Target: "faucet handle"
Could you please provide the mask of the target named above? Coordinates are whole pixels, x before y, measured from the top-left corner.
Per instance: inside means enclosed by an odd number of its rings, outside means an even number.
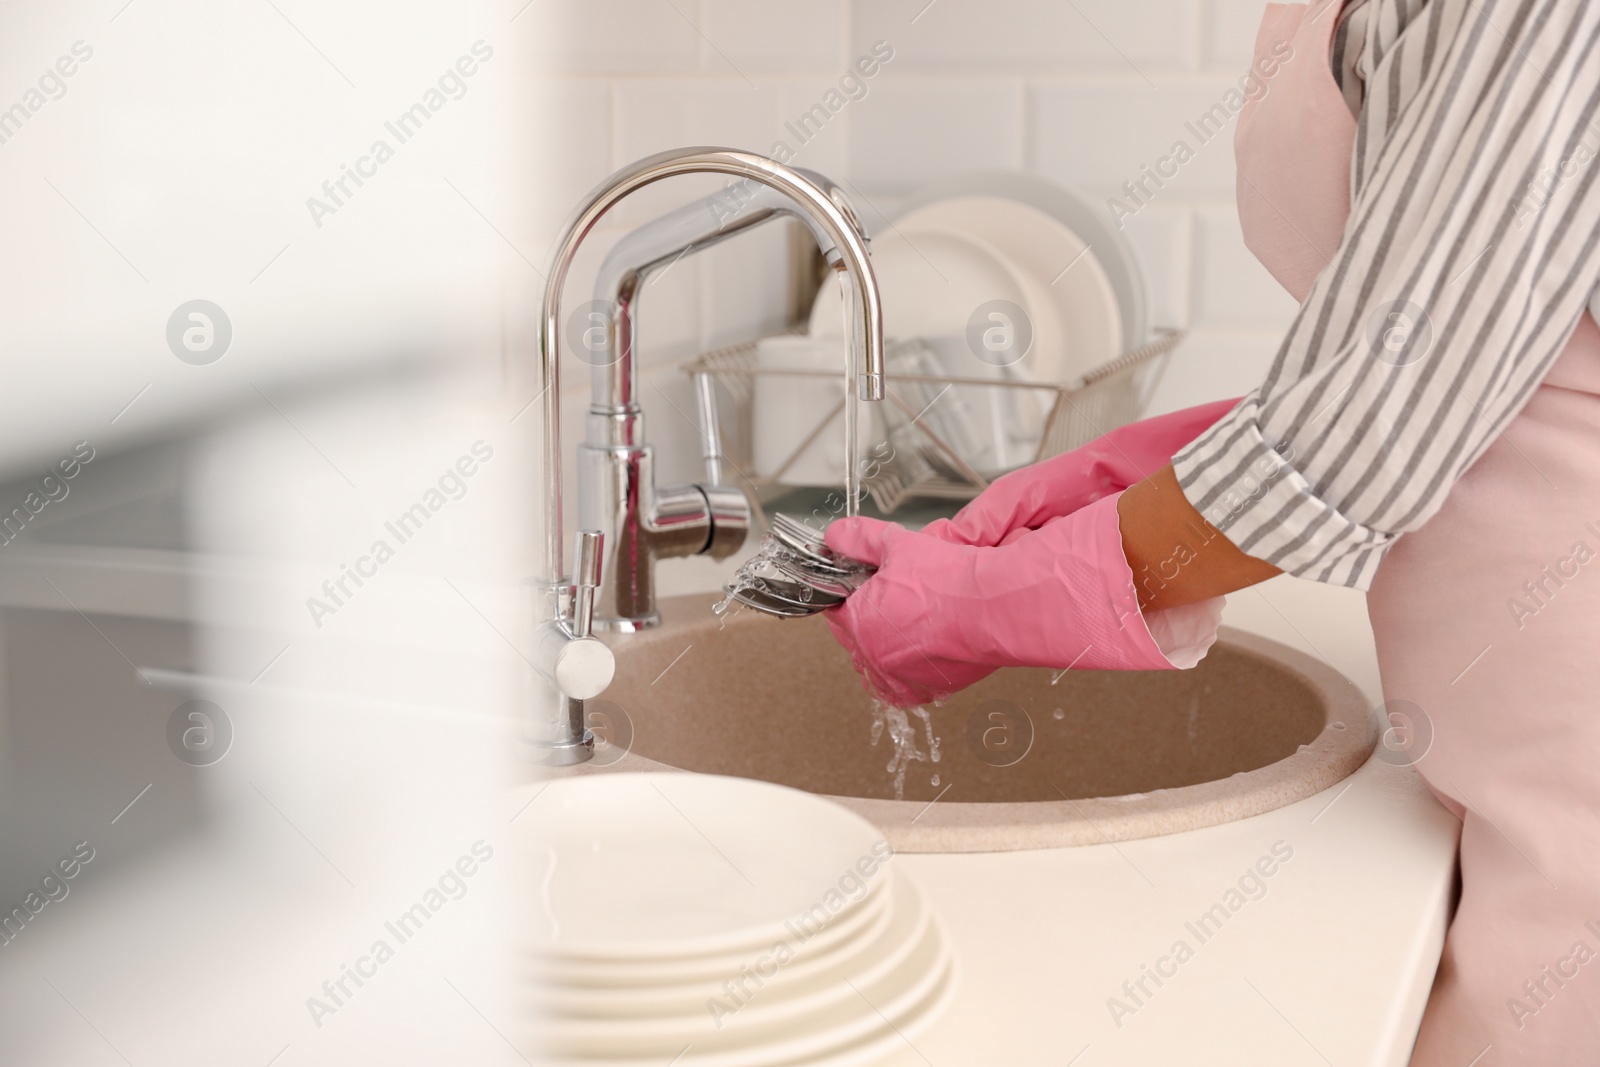
[[[575,744],[586,735],[581,702],[599,695],[612,681],[615,670],[614,654],[606,644],[593,636],[593,611],[601,580],[603,536],[600,531],[588,529],[578,531],[574,546],[576,566],[571,592],[572,617],[556,627],[560,639],[555,649],[552,674],[557,687],[568,702],[567,743]]]
[[[579,638],[591,638],[594,603],[601,583],[603,538],[602,532],[594,529],[585,529],[577,532],[574,550],[575,558],[573,636]]]

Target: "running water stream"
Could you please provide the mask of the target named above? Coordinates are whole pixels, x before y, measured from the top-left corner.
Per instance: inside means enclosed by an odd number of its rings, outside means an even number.
[[[915,707],[908,710],[891,706],[874,698],[871,743],[875,748],[886,733],[892,749],[886,771],[894,776],[893,787],[896,800],[904,800],[906,774],[913,763],[938,764],[941,758],[939,739],[934,735],[930,716],[925,708]],[[911,715],[921,721],[927,741],[927,751],[919,748],[916,728],[911,724]],[[932,776],[930,784],[937,786],[941,779],[937,773]]]

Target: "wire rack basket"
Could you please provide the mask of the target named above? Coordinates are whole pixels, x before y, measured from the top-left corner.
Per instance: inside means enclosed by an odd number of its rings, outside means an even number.
[[[1026,462],[1036,462],[1069,451],[1137,418],[1153,378],[1148,372],[1183,339],[1182,330],[1158,330],[1152,339],[1072,381],[1060,383],[894,372],[892,360],[897,351],[921,342],[898,342],[889,346],[890,363],[881,433],[868,445],[862,485],[882,513],[891,514],[912,498],[971,499],[1003,471],[985,470],[919,412],[927,396],[937,396],[950,387],[1027,391],[1040,398],[1044,413],[1036,447]],[[702,432],[703,456],[713,482],[720,482],[724,465],[754,487],[806,484],[789,476],[798,459],[828,432],[839,432],[844,408],[842,372],[835,370],[790,369],[758,365],[758,339],[712,350],[681,365],[694,382]],[[755,462],[756,380],[765,377],[840,381],[839,397],[770,469],[758,472]]]

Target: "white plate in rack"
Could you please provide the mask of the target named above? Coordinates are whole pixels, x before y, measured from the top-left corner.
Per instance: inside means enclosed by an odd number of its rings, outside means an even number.
[[[896,222],[908,231],[932,228],[970,235],[996,250],[1042,298],[1034,313],[1040,321],[1052,324],[1050,334],[1041,329],[1034,349],[1022,365],[1036,381],[1069,382],[1123,354],[1124,332],[1117,294],[1097,255],[1084,239],[1055,218],[1029,204],[1003,197],[974,195],[948,198],[915,209]]]
[[[971,314],[980,304],[997,299],[1009,300],[1027,308],[1029,288],[1003,256],[977,236],[944,229],[913,233],[898,227],[874,238],[871,259],[880,290],[886,338],[903,339],[918,337],[964,337]],[[830,279],[819,289],[810,318],[808,333],[814,337],[843,335],[844,319],[840,287]]]
[[[1016,267],[1000,251],[975,234],[946,227],[895,228],[874,239],[872,259],[882,301],[884,333],[887,340],[922,339],[937,354],[941,373],[958,378],[1001,380],[1032,377],[1030,362],[1039,351],[1059,349],[1061,327],[1045,286]],[[938,401],[940,416],[957,429],[946,436],[972,467],[985,471],[1003,470],[1029,459],[1043,418],[1036,396],[977,385],[952,386]],[[1002,367],[977,357],[968,336],[969,326],[982,307],[995,300],[1020,306],[1033,325],[1034,339],[1028,355],[1015,365]],[[829,281],[818,291],[808,327],[812,337],[836,337],[843,332],[843,302],[838,286]]]
[[[931,184],[913,192],[903,207],[903,214],[911,214],[932,203],[953,198],[975,196],[996,197],[1031,206],[1060,223],[1089,245],[1112,285],[1119,306],[1124,346],[1131,348],[1143,344],[1150,336],[1148,291],[1142,265],[1134,248],[1101,201],[1036,174],[1022,171],[989,171],[965,174]]]

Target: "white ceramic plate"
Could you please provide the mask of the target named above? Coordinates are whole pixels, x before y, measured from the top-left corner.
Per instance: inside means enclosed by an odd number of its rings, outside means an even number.
[[[738,1028],[750,1032],[829,1011],[854,996],[844,978],[864,989],[898,970],[926,938],[931,916],[912,887],[899,878],[895,887],[885,896],[894,900],[884,913],[889,920],[817,961],[812,957],[810,943],[793,938],[787,943],[795,954],[789,962],[775,966],[749,1004],[739,1012]],[[695,983],[648,989],[592,989],[550,984],[536,987],[532,1001],[557,1042],[658,1039],[672,1052],[687,1041],[701,1042],[707,1035],[707,1001],[728,997],[722,983],[729,977],[758,966],[771,954],[770,947],[751,952],[715,976]]]
[[[1041,324],[1034,349],[1024,365],[1036,381],[1068,382],[1116,358],[1124,352],[1122,320],[1116,291],[1094,253],[1079,236],[1051,216],[1028,204],[994,196],[962,196],[930,203],[903,216],[896,224],[908,231],[935,229],[969,234],[993,248],[1020,272],[1026,282],[1042,294],[1031,310]]]
[[[1147,341],[1150,328],[1147,289],[1141,263],[1131,243],[1119,229],[1101,202],[1036,174],[1019,171],[994,171],[967,174],[931,184],[914,192],[904,204],[903,214],[909,214],[936,201],[969,196],[992,196],[1027,204],[1054,218],[1088,244],[1112,284],[1119,303],[1124,345],[1131,348]]]
[[[871,257],[882,300],[885,337],[896,339],[918,337],[963,337],[973,311],[988,300],[1005,299],[1026,307],[1028,297],[1025,285],[1000,254],[977,237],[946,231],[913,234],[899,227],[874,237]],[[820,288],[810,316],[809,333],[813,336],[843,336],[843,307],[839,288],[830,280]],[[980,363],[974,356],[974,377]]]
[[[681,773],[588,776],[552,782],[538,802],[537,849],[547,856],[541,891],[547,934],[534,948],[559,959],[660,961],[718,955],[770,944],[786,936],[786,924],[850,884],[859,861],[888,854],[880,833],[867,821],[837,804],[801,791],[748,779]],[[874,880],[868,880],[859,894],[845,893],[835,921],[865,900]]]
[[[1037,307],[1045,297],[1044,289],[1010,264],[998,250],[972,234],[930,227],[916,230],[897,228],[874,239],[873,266],[882,297],[886,339],[922,338],[939,356],[945,375],[993,380],[1028,375],[1028,359],[1043,348],[1059,346],[1059,326],[1053,309]],[[1028,423],[1014,401],[1008,403],[1003,390],[956,386],[938,403],[950,423],[964,427],[963,440],[951,442],[971,465],[981,470],[1002,470],[1031,458],[1030,432],[1036,440],[1039,413]],[[967,336],[970,321],[983,305],[999,299],[1020,306],[1034,325],[1035,337],[1027,356],[1012,367],[997,366],[974,355]],[[839,336],[843,329],[843,302],[836,285],[824,283],[813,306],[809,327],[812,336]]]
[[[719,983],[751,960],[748,946],[728,953],[677,958],[629,959],[574,959],[535,953],[529,958],[525,976],[536,986],[565,991],[561,996],[604,997],[608,1002],[625,1003],[632,997],[648,1003],[675,995],[676,991],[708,983]],[[803,949],[785,969],[786,976],[807,973],[833,965],[842,954],[849,954],[860,941],[871,941],[881,935],[891,917],[891,894],[885,885],[886,879],[876,879],[865,900],[804,940]]]
[[[623,1026],[614,1019],[594,1019],[586,1023],[542,1017],[539,1024],[551,1050],[553,1067],[575,1067],[583,1063],[604,1062],[617,1067],[658,1067],[676,1053],[684,1067],[849,1067],[871,1063],[930,1025],[949,1003],[955,988],[955,962],[940,928],[913,887],[896,878],[896,933],[885,939],[892,951],[848,976],[854,988],[839,980],[820,988],[808,986],[792,1005],[772,1002],[783,997],[776,982],[757,990],[746,1005],[714,1024],[702,1002],[693,1014],[634,1020]]]

